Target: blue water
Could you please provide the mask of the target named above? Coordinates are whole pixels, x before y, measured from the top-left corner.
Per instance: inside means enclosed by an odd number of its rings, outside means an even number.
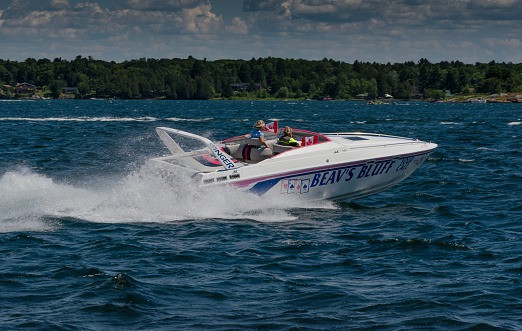
[[[279,330],[522,330],[522,104],[445,104],[411,103],[375,106],[352,102],[90,101],[0,101],[0,325],[3,330],[117,330],[237,330],[256,329]],[[146,160],[167,153],[153,129],[159,126],[170,126],[219,140],[249,132],[257,118],[318,132],[365,131],[412,137],[439,143],[439,147],[414,175],[392,189],[352,203],[270,201],[224,188],[202,193],[189,186],[180,174],[181,191],[167,184]]]

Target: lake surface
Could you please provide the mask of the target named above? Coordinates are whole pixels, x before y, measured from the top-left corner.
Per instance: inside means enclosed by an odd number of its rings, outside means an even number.
[[[131,101],[88,100],[84,101],[28,101],[0,100],[0,324],[3,330],[203,330],[345,330],[356,329],[399,330],[522,330],[522,104],[434,104],[414,102],[375,106],[355,102]],[[260,197],[228,190],[200,192],[188,186],[182,193],[166,184],[161,175],[150,169],[146,160],[167,153],[153,129],[162,125],[199,134],[216,141],[249,132],[257,119],[317,132],[363,131],[411,137],[438,143],[439,147],[411,177],[387,191],[351,203],[267,201]]]

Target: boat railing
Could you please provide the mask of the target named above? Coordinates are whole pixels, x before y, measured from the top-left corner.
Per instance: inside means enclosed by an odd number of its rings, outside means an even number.
[[[322,135],[329,136],[344,136],[348,135],[361,136],[365,136],[382,137],[399,139],[406,140],[414,141],[418,141],[418,139],[391,135],[375,133],[357,132],[345,132],[343,133],[322,133]]]

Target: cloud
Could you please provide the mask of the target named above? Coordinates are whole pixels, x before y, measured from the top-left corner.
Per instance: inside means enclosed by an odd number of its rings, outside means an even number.
[[[474,42],[482,42],[481,38],[499,38],[494,34],[503,33],[505,38],[518,38],[513,34],[522,29],[522,0],[433,0],[429,1],[421,0],[336,0],[248,0],[243,2],[243,9],[251,14],[250,29],[260,34],[286,33],[289,37],[306,39],[318,38],[343,42],[350,48],[355,37],[363,43],[373,44],[374,52],[392,43],[415,41],[423,40],[433,44],[445,39],[456,45],[463,41]],[[354,44],[360,45],[360,41]]]
[[[502,46],[515,47],[519,47],[522,45],[522,41],[520,39],[516,38],[506,39],[501,39],[488,38],[484,39],[484,41],[488,46],[492,48]]]
[[[175,11],[185,9],[185,8],[196,7],[202,4],[205,4],[206,2],[199,0],[130,0],[126,2],[126,7],[138,10],[164,11]]]
[[[493,7],[504,7],[502,8],[509,7],[515,5],[521,1],[517,0],[474,0],[473,4],[477,6],[486,7],[486,8]],[[468,2],[471,3],[471,1]]]
[[[183,15],[181,16],[182,20],[182,27],[187,31],[193,33],[209,33],[214,32],[221,27],[223,23],[222,18],[211,11],[211,7],[210,3],[205,5],[200,5],[196,7],[185,9],[182,10]]]
[[[245,21],[238,17],[234,17],[231,22],[233,24],[226,26],[226,31],[230,33],[237,34],[248,34],[249,29],[247,24]]]
[[[50,58],[63,53],[94,55],[105,54],[106,58],[185,56],[190,55],[209,58],[296,57],[319,59],[326,57],[347,61],[360,60],[390,61],[417,60],[423,57],[433,60],[440,58],[477,62],[498,54],[497,61],[521,59],[522,0],[261,0],[230,1],[226,0],[112,0],[108,2],[97,0],[11,0],[10,5],[0,8],[0,35],[3,55],[48,54]],[[218,12],[218,8],[227,8],[224,17]]]
[[[70,8],[71,6],[68,0],[52,0],[49,6],[49,9],[52,10],[62,10]]]
[[[30,8],[31,6],[29,2],[25,0],[13,0],[12,4],[7,9],[3,11],[2,16],[2,20],[16,19],[24,16]]]
[[[0,34],[5,34],[7,30],[11,33],[26,35],[35,33],[35,37],[48,35],[57,37],[76,36],[80,33],[93,39],[102,38],[117,38],[117,34],[126,34],[130,31],[141,31],[145,33],[213,33],[224,27],[222,17],[212,12],[212,6],[206,2],[190,0],[166,1],[141,1],[132,0],[127,2],[128,7],[122,7],[112,10],[107,9],[94,2],[80,2],[73,6],[66,0],[53,0],[46,6],[35,7],[29,5],[27,1],[21,0],[15,0],[0,16],[3,28]],[[71,29],[77,29],[78,33],[71,33]],[[68,30],[65,34],[61,30]]]
[[[324,23],[369,22],[373,19],[382,20],[391,23],[399,21],[403,24],[422,22],[426,25],[443,21],[459,21],[463,19],[472,20],[476,19],[490,21],[504,18],[519,17],[522,13],[522,1],[518,0],[433,0],[429,1],[413,0],[398,0],[394,1],[382,0],[326,0],[322,1],[314,0],[248,0],[243,2],[243,10],[253,13],[253,17],[261,22],[274,20],[298,20],[302,19]]]

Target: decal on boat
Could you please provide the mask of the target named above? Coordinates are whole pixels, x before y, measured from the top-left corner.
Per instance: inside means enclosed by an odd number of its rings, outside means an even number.
[[[286,178],[274,178],[256,183],[249,191],[259,194],[263,194],[279,183],[280,186],[280,194],[302,194],[309,193],[312,188],[326,186],[343,182],[347,182],[364,178],[382,175],[395,171],[404,171],[413,163],[418,166],[426,158],[424,156],[411,156],[400,159],[396,159],[377,162],[371,161],[367,163],[335,169],[310,173],[306,174],[301,174],[298,179],[294,177]]]
[[[222,162],[222,163],[227,169],[236,168],[236,166],[227,155],[218,148],[215,144],[211,143],[209,143],[210,148],[211,148],[214,153]]]
[[[280,193],[283,194],[299,194],[308,193],[310,188],[310,179],[284,179],[280,181],[281,183],[281,188]]]
[[[401,164],[399,166],[396,170],[396,171],[405,170],[413,160],[415,158],[412,156],[410,157],[408,157],[401,160]]]

